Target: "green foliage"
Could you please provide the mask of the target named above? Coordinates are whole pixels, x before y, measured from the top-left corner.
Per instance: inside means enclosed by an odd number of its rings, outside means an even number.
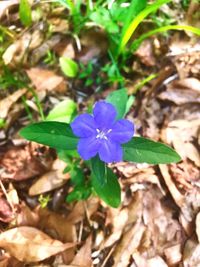
[[[20,131],[20,135],[28,140],[32,141],[58,149],[71,150],[76,149],[77,144],[78,140],[74,135],[69,124],[65,123],[49,121],[50,122],[42,122],[31,124],[27,126]]]
[[[106,177],[106,169],[107,171],[105,163],[100,160],[99,157],[100,156],[95,156],[95,157],[91,159],[91,167],[92,175],[94,175],[98,181],[101,186],[102,186],[107,182],[106,179],[107,175]]]
[[[127,89],[119,89],[121,90],[117,90],[109,94],[107,98],[106,99],[107,102],[110,103],[115,106],[116,109],[118,114],[117,119],[119,119],[123,118],[125,114],[127,109],[126,110],[127,105],[128,97],[126,90]]]
[[[107,167],[105,163],[100,160],[99,156],[96,156],[89,161],[83,162],[76,151],[78,140],[73,134],[70,125],[66,123],[51,121],[46,121],[29,125],[20,131],[21,136],[25,137],[26,139],[40,143],[57,149],[59,158],[66,162],[67,165],[64,171],[65,173],[69,173],[71,178],[72,191],[67,196],[67,201],[70,202],[76,200],[85,199],[89,197],[92,191],[92,187],[100,198],[101,198],[109,205],[113,207],[119,207],[121,199],[120,187],[116,175]],[[139,163],[160,164],[173,163],[181,160],[180,156],[171,148],[161,143],[157,142],[141,137],[134,137],[131,141],[123,145],[123,159],[127,161]],[[130,108],[135,98],[128,97],[126,89],[121,89],[111,93],[105,100],[114,105],[118,113],[118,119],[123,118]],[[62,105],[57,109],[55,109],[51,116],[56,117],[62,115]],[[86,167],[91,169],[91,178],[89,175],[85,175],[83,171]],[[64,101],[64,107],[67,105]],[[73,114],[71,110],[69,114]]]
[[[92,85],[94,81],[93,80],[91,76],[92,76],[93,72],[93,66],[92,62],[90,62],[85,66],[84,64],[80,63],[80,70],[78,78],[81,79],[85,80],[84,85],[85,86],[87,87]]]
[[[158,142],[155,142],[151,140],[141,137],[134,137],[132,140],[127,143],[123,145],[124,155],[123,153],[123,158],[125,161],[129,161],[139,163],[159,164],[163,164],[179,162],[181,159],[180,157],[173,149],[166,145]]]
[[[59,61],[61,69],[66,76],[72,78],[76,77],[78,73],[79,68],[77,63],[73,60],[69,58],[61,57],[60,57]]]
[[[44,208],[46,208],[50,200],[51,200],[50,195],[47,195],[45,196],[41,194],[38,199],[39,202],[41,207]]]
[[[49,64],[47,65],[52,65],[56,64],[56,57],[55,53],[49,50],[48,50],[44,59],[44,63]]]
[[[67,195],[66,200],[67,202],[71,202],[80,200],[84,200],[88,198],[90,197],[88,196],[90,196],[92,192],[91,187],[90,185],[79,185],[74,187],[73,191],[72,191]]]
[[[69,99],[66,99],[59,103],[51,110],[46,118],[47,121],[56,121],[61,122],[70,123],[75,116],[77,112],[77,109],[76,104],[73,100]]]
[[[29,26],[30,26],[32,22],[31,7],[28,0],[20,0],[19,12],[20,18],[21,21],[23,25],[28,27]]]
[[[200,29],[197,28],[192,26],[184,25],[167,25],[153,30],[146,33],[142,35],[132,43],[131,47],[131,51],[133,52],[137,50],[141,43],[146,39],[153,35],[157,34],[158,33],[162,33],[171,30],[176,30],[181,31],[183,30],[191,32],[199,36],[200,36]]]
[[[19,72],[12,72],[7,66],[3,65],[2,70],[2,72],[0,78],[0,89],[9,89],[11,86],[14,89],[19,89],[25,87],[27,87],[27,80],[25,76]]]
[[[154,3],[150,5],[147,6],[147,7],[137,14],[137,15],[132,21],[126,28],[122,34],[121,40],[120,41],[117,55],[119,55],[124,49],[126,45],[137,28],[140,23],[151,13],[157,10],[163,4],[171,2],[173,0],[159,0]]]
[[[0,118],[0,129],[4,127],[6,124],[7,123],[3,120],[5,119]]]
[[[69,173],[72,186],[73,186],[73,190],[67,195],[66,200],[68,202],[76,201],[84,199],[87,199],[91,194],[92,193],[91,188],[91,183],[85,179],[85,176],[83,171],[84,167],[79,156],[76,151],[59,150],[58,153],[58,157],[62,160],[68,164],[64,170],[64,173]]]
[[[112,171],[111,169],[107,168],[106,171],[106,175],[105,182],[102,186],[102,184],[96,176],[92,174],[92,184],[94,189],[98,196],[102,199],[109,205],[112,207],[116,208],[120,205],[121,201],[121,192],[119,183],[116,176]]]
[[[119,28],[117,24],[112,18],[111,14],[107,8],[102,7],[98,7],[95,11],[90,14],[90,19],[98,25],[102,27],[110,34],[114,34],[119,32]]]

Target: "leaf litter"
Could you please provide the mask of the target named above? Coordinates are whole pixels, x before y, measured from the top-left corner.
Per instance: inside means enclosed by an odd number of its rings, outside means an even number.
[[[122,206],[117,209],[110,208],[102,201],[93,196],[86,201],[80,201],[76,203],[66,203],[64,199],[70,187],[69,180],[69,173],[63,175],[61,162],[55,158],[55,152],[45,147],[34,144],[21,143],[17,145],[18,129],[29,122],[23,105],[19,106],[20,98],[24,96],[34,102],[25,88],[4,93],[0,103],[0,118],[7,122],[3,145],[0,144],[0,176],[1,180],[0,201],[0,218],[1,224],[0,245],[1,249],[0,266],[36,266],[111,267],[137,267],[174,266],[195,267],[200,265],[200,221],[199,217],[200,197],[199,169],[200,165],[199,147],[200,143],[199,132],[200,112],[199,114],[200,84],[199,42],[189,36],[174,34],[167,44],[159,37],[144,42],[134,56],[134,61],[130,63],[134,76],[130,81],[129,93],[137,91],[137,96],[133,107],[127,117],[137,125],[136,133],[156,140],[160,140],[174,147],[184,160],[177,164],[154,166],[146,164],[119,163],[112,166],[118,176],[122,189]],[[56,8],[52,12],[46,2],[41,10],[52,27],[52,35],[47,33],[47,24],[40,20],[42,15],[38,14],[38,26],[25,30],[21,29],[17,39],[11,39],[6,47],[2,56],[4,63],[14,69],[20,66],[29,79],[28,83],[40,97],[46,114],[50,109],[52,97],[60,99],[60,96],[73,98],[84,84],[80,81],[75,83],[63,76],[56,62],[47,68],[43,61],[49,52],[77,60],[86,66],[90,61],[98,63],[105,55],[108,45],[107,37],[102,30],[89,30],[80,36],[80,40],[69,37],[63,39],[63,34],[69,32],[69,25],[62,17],[63,8]],[[0,19],[6,22],[9,14],[10,21],[15,23],[17,19],[15,11],[18,1],[1,1],[0,6]],[[191,15],[197,7],[197,3],[191,1],[185,20],[198,24]],[[135,83],[157,71],[157,77],[137,89]],[[50,195],[50,200],[43,209],[39,203],[40,193],[44,198]],[[79,95],[80,108],[88,105]],[[166,9],[174,15],[174,10]],[[83,92],[91,95],[91,90]],[[38,113],[33,115],[38,119]],[[161,55],[164,60],[159,60]]]

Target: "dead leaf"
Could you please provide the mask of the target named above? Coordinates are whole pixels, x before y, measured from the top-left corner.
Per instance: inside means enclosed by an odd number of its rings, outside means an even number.
[[[62,56],[67,58],[74,59],[75,57],[75,51],[73,46],[72,41],[71,39],[64,39],[63,41],[59,43],[54,47],[54,51],[61,57]]]
[[[7,11],[7,10],[13,6],[18,4],[19,2],[19,0],[11,0],[7,1],[1,1],[0,4],[0,20],[3,16]]]
[[[185,244],[183,252],[183,266],[186,267],[196,267],[200,266],[200,244],[199,244],[191,238]]]
[[[167,267],[170,265],[167,265],[163,259],[161,257],[157,256],[148,260],[147,261],[147,267],[156,267],[154,266],[159,267]]]
[[[54,212],[49,211],[48,209],[44,209],[40,208],[38,211],[39,219],[39,226],[41,230],[44,230],[56,239],[58,239],[65,243],[66,242],[71,242],[76,243],[77,239],[75,225],[68,220],[68,218]],[[75,253],[75,248],[73,247],[66,251],[62,252],[62,258],[63,256],[64,263],[68,264],[73,260]]]
[[[79,267],[91,267],[93,266],[92,261],[91,254],[92,238],[90,235],[85,242],[85,243],[78,252],[75,256],[72,262],[71,261],[71,265]]]
[[[60,187],[66,183],[69,179],[70,177],[69,173],[63,174],[63,171],[66,166],[66,164],[62,161],[58,159],[56,160],[55,160],[52,166],[52,171],[48,172],[43,175],[34,183],[32,185],[29,190],[29,195],[32,196],[33,196],[45,193]]]
[[[39,221],[39,217],[37,213],[35,211],[31,211],[29,207],[24,203],[26,202],[22,202],[19,207],[19,210],[16,216],[16,225],[19,226],[30,226],[35,227],[37,226]]]
[[[20,147],[14,146],[6,148],[4,152],[0,158],[0,165],[3,170],[1,174],[1,179],[12,179],[18,181],[25,180],[33,177],[37,175],[40,175],[51,168],[53,157],[52,153],[49,153],[49,148],[39,145],[35,143],[31,143]],[[0,154],[1,156],[1,151]]]
[[[111,246],[118,240],[119,240],[123,232],[125,226],[128,220],[128,210],[129,209],[125,208],[121,210],[113,209],[109,209],[109,213],[107,217],[107,219],[109,215],[111,221],[112,222],[110,222],[113,228],[112,230],[112,234],[106,239],[104,244],[103,245],[104,248]]]
[[[200,213],[198,213],[196,217],[196,233],[198,238],[199,244],[200,242]]]
[[[174,183],[170,174],[167,166],[162,164],[163,165],[159,165],[160,170],[167,186],[173,198],[176,203],[180,208],[183,207],[184,201],[184,197],[179,191],[176,187]]]
[[[200,93],[200,80],[196,79],[198,78],[193,78],[192,77],[188,78],[179,80],[175,80],[173,83],[173,86],[176,87],[186,89],[190,89],[196,91]]]
[[[27,89],[20,89],[18,90],[12,94],[0,101],[0,117],[1,119],[5,119],[8,115],[8,113],[10,109],[13,105],[14,104],[18,101],[18,99],[24,95],[27,91]]]
[[[25,262],[38,262],[57,254],[61,252],[74,246],[73,242],[64,244],[57,240],[53,239],[44,233],[35,228],[31,227],[22,226],[8,230],[0,234],[0,246],[7,251],[13,256],[19,260]]]
[[[145,40],[140,46],[135,53],[136,56],[138,56],[142,63],[146,65],[147,66],[154,66],[156,64],[156,60],[154,55],[153,54],[153,49],[151,40]]]
[[[181,244],[177,244],[179,245],[172,246],[165,249],[164,250],[164,254],[166,258],[166,260],[169,266],[173,266],[179,264],[182,259],[182,248]]]
[[[114,262],[115,260],[113,267],[125,267],[128,265],[131,255],[136,251],[139,246],[144,232],[146,228],[145,227],[142,222],[138,221],[130,230],[126,232],[122,238],[122,239],[117,245],[113,257],[114,255]]]
[[[39,68],[32,68],[26,71],[31,81],[38,91],[50,91],[57,90],[55,91],[63,90],[66,88],[65,84],[64,79],[63,77],[56,74],[53,71]]]
[[[7,223],[12,221],[14,217],[14,215],[13,211],[8,202],[4,197],[0,197],[0,221],[6,222]]]
[[[199,93],[195,91],[191,91],[190,89],[184,89],[182,90],[178,88],[175,87],[174,88],[172,84],[170,87],[168,87],[167,91],[161,92],[163,93],[159,94],[159,98],[166,101],[166,100],[171,101],[178,105],[182,105],[188,103],[200,103],[200,97]]]

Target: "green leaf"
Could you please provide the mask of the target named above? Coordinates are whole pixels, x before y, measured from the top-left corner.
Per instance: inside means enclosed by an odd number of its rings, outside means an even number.
[[[127,143],[123,145],[123,160],[128,161],[139,163],[160,164],[165,164],[179,162],[181,159],[179,155],[170,147],[164,144],[157,142],[141,137],[134,137],[132,140]]]
[[[128,12],[126,14],[122,31],[122,35],[123,35],[133,19],[134,18],[145,8],[147,4],[147,0],[132,0],[130,6],[128,8]]]
[[[99,156],[96,156],[91,159],[91,170],[93,174],[98,180],[100,185],[103,186],[106,182],[106,166],[104,162],[99,159]]]
[[[84,199],[88,199],[91,194],[91,189],[90,185],[83,185],[79,186],[80,185],[76,186],[75,186],[73,191],[68,194],[66,198],[66,201],[70,203],[70,202],[77,201]]]
[[[32,22],[31,6],[30,5],[28,0],[20,0],[19,13],[20,19],[21,21],[24,26],[30,26]]]
[[[131,95],[128,99],[126,106],[126,109],[125,114],[127,114],[131,108],[135,100],[135,97]]]
[[[107,176],[106,183],[103,185],[102,186],[98,179],[95,175],[92,175],[92,184],[95,191],[99,197],[103,200],[109,205],[115,208],[116,208],[120,205],[121,201],[121,191],[119,183],[116,176],[112,171],[111,169],[107,168],[107,172],[106,170]]]
[[[77,166],[73,166],[71,170],[69,171],[71,180],[74,183],[72,184],[79,185],[80,185],[84,183],[84,175],[83,170],[79,167]]]
[[[121,39],[119,43],[118,54],[119,55],[124,49],[126,45],[137,28],[140,23],[151,13],[157,10],[161,5],[171,2],[173,0],[160,0],[156,1],[152,4],[147,6],[147,7],[137,14],[137,16],[133,18],[133,20],[129,23],[128,27],[126,26],[122,33]]]
[[[110,14],[109,10],[103,7],[99,7],[98,9],[90,14],[90,19],[98,25],[99,25],[104,28],[107,32],[111,34],[116,33],[119,31],[119,27],[118,27],[117,23],[114,22]]]
[[[32,141],[58,149],[67,150],[72,150],[76,149],[78,140],[74,135],[69,124],[58,122],[38,122],[40,123],[35,123],[27,126],[20,131],[20,135],[30,141]]]
[[[59,61],[61,69],[66,76],[72,78],[76,77],[78,73],[79,67],[78,69],[78,64],[73,60],[69,58],[61,57],[60,57]]]
[[[118,115],[117,114],[117,119],[119,119],[123,118],[126,112],[127,106],[128,97],[126,89],[119,89],[121,90],[117,90],[109,94],[106,99],[106,102],[111,103],[116,108]]]
[[[56,121],[61,122],[70,123],[76,112],[76,104],[73,100],[69,99],[67,99],[59,103],[51,110],[46,118],[47,121]]]

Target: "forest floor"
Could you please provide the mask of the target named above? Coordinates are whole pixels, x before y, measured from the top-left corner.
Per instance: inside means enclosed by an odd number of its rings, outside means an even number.
[[[144,40],[137,50],[130,54],[127,60],[120,65],[119,73],[109,55],[109,30],[114,24],[99,26],[96,17],[86,21],[73,19],[67,7],[60,2],[56,4],[49,1],[31,1],[32,18],[19,13],[19,0],[0,1],[0,168],[0,261],[0,267],[42,266],[65,267],[161,267],[172,266],[195,267],[200,266],[200,158],[199,154],[200,136],[200,38],[193,33],[182,31],[171,31],[155,35]],[[69,173],[62,173],[67,164],[59,159],[53,149],[27,141],[20,137],[19,130],[30,123],[40,121],[61,101],[72,101],[78,111],[84,112],[97,100],[102,99],[121,86],[127,88],[128,93],[134,100],[127,117],[135,126],[136,134],[156,141],[160,141],[172,147],[180,154],[182,161],[176,164],[160,165],[138,164],[123,162],[111,165],[119,180],[122,191],[122,204],[118,209],[111,208],[93,194],[86,200],[67,202],[66,197],[72,189]],[[144,20],[138,28],[136,35],[146,32],[157,24],[170,23],[189,25],[200,28],[200,4],[196,1],[173,1],[174,3],[162,6],[159,10]],[[67,74],[62,71],[59,62],[60,57],[71,58],[78,66],[78,73]],[[87,4],[82,1],[83,14]],[[68,109],[66,116],[70,117],[72,112]]]

